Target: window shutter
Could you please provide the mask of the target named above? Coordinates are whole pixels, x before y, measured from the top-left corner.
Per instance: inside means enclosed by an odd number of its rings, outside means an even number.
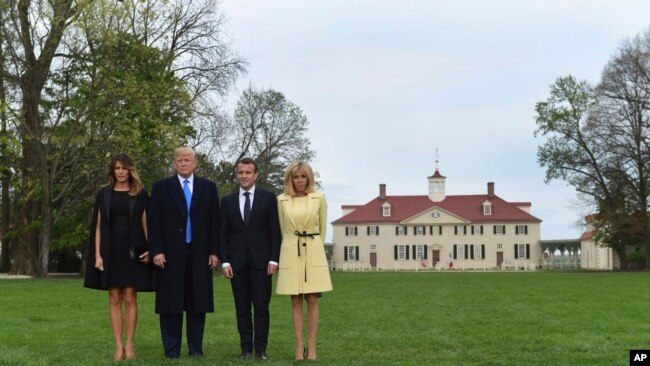
[[[412,249],[413,259],[417,259],[416,256],[417,251],[416,250],[416,245],[412,245]]]
[[[442,235],[442,226],[438,226],[439,235]]]
[[[370,235],[370,226],[368,226],[367,229],[367,235]]]
[[[424,259],[428,259],[427,246],[428,245],[424,245]]]
[[[359,261],[360,260],[359,255],[359,246],[355,246],[355,255],[356,261]]]
[[[379,226],[376,226],[376,234],[378,237],[379,233]]]
[[[404,235],[406,236],[408,233],[408,229],[405,225],[404,227]]]
[[[463,235],[467,235],[467,227],[465,224],[463,227]]]
[[[483,225],[480,225],[480,234],[483,235],[484,233],[483,229]]]
[[[454,234],[457,235],[458,235],[458,228],[455,224],[454,229]]]
[[[525,224],[524,229],[525,234],[528,234],[528,226],[526,225]]]
[[[481,259],[485,259],[485,245],[483,244],[481,244]]]
[[[514,258],[517,259],[518,259],[518,245],[516,244],[514,244]]]
[[[348,261],[348,246],[344,246],[344,261]]]
[[[526,244],[526,259],[530,259],[530,244]]]
[[[471,229],[471,234],[474,235],[475,234],[474,230],[474,226],[472,224]]]
[[[433,226],[429,226],[429,229],[430,235],[433,235]]]
[[[394,259],[397,260],[398,258],[398,247],[396,244],[394,247]]]
[[[409,260],[409,246],[407,245],[405,245],[405,255],[406,253],[405,259],[408,260]]]
[[[493,226],[493,234],[496,234],[497,230],[496,227],[498,226],[494,225]]]
[[[395,229],[395,235],[398,235],[399,226],[396,226]]]
[[[354,228],[354,236],[357,236],[358,234],[358,228],[356,225]]]
[[[518,235],[519,234],[518,225],[515,225],[515,235]]]
[[[475,259],[474,256],[474,245],[470,245],[470,257],[471,259]]]
[[[464,259],[468,259],[469,255],[468,257],[468,246],[466,243],[464,246],[465,251],[464,255]]]
[[[349,229],[346,225],[345,230],[345,235],[348,236],[349,234],[349,230],[347,229]]]
[[[457,246],[455,243],[453,246],[453,259],[457,259]]]

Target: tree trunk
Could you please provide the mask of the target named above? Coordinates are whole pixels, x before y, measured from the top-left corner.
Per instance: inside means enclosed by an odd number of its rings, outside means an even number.
[[[40,278],[47,278],[49,274],[49,267],[48,269],[49,261],[50,240],[53,218],[53,213],[50,203],[50,190],[44,186],[43,202],[42,207],[41,222],[39,243],[38,262],[38,267],[37,276]]]

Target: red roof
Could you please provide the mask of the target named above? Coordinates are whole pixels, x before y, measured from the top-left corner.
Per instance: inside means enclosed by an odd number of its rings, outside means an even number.
[[[441,175],[439,172],[440,171],[436,169],[433,175],[428,177],[429,178],[446,178],[446,177]]]
[[[436,207],[463,218],[471,222],[518,221],[528,221],[541,222],[541,220],[522,210],[512,203],[507,202],[497,196],[490,197],[486,194],[481,195],[463,195],[447,196],[442,202],[433,202],[426,196],[386,196],[386,200],[380,200],[379,196],[346,215],[334,221],[333,224],[376,222],[400,222],[416,215],[431,208]],[[492,215],[483,215],[483,204],[486,200],[492,203]],[[381,205],[385,202],[391,203],[391,216],[384,217]]]
[[[593,235],[593,232],[591,231],[585,231],[581,236],[579,239],[580,241],[584,241],[592,239]]]

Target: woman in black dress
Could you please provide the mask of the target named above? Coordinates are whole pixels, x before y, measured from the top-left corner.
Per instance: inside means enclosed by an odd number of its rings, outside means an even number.
[[[137,291],[152,291],[151,274],[147,244],[146,208],[149,197],[137,173],[134,162],[131,157],[125,154],[119,154],[112,160],[108,174],[109,183],[98,192],[94,206],[84,286],[96,289],[108,289],[109,299],[109,312],[115,344],[114,361],[135,358],[134,339],[137,322]],[[126,344],[122,340],[123,328],[126,328]]]

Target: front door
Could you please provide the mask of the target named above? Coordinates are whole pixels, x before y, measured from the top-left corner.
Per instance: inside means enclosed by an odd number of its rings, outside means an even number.
[[[438,250],[434,250],[432,251],[431,260],[431,266],[433,269],[436,265],[436,264],[440,262],[440,251]]]
[[[377,264],[377,253],[370,253],[370,264],[372,268],[376,268]]]
[[[499,251],[496,253],[497,257],[497,267],[500,267],[503,261],[503,252],[501,251]]]

